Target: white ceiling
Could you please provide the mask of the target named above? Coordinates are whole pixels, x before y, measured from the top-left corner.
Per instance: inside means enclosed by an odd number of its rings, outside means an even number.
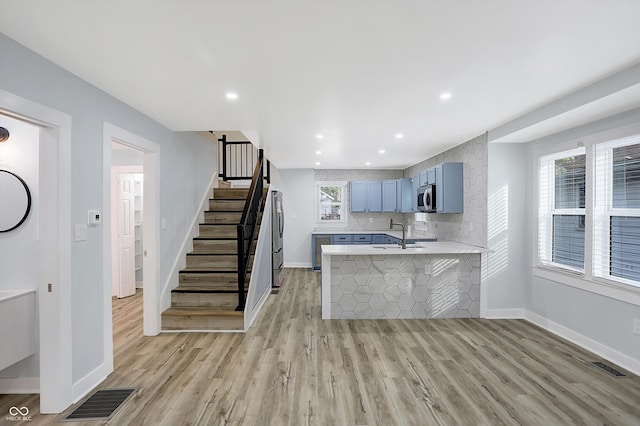
[[[175,131],[229,129],[241,130],[265,149],[266,154],[279,168],[402,168],[416,163],[640,61],[640,0],[485,0],[393,1],[335,0],[279,1],[59,0],[55,1],[1,0],[0,27],[5,34]],[[621,108],[610,99],[597,108],[586,108],[590,118],[606,115]],[[547,133],[566,125],[561,119],[546,128]],[[224,97],[229,90],[238,93],[238,100],[230,101]],[[453,94],[446,102],[438,97],[445,91]],[[398,131],[406,135],[401,141],[393,138]]]

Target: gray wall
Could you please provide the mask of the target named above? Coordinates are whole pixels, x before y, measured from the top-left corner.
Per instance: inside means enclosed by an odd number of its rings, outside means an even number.
[[[488,263],[486,284],[488,289],[488,309],[520,309],[524,306],[525,284],[523,277],[531,263],[527,261],[529,250],[525,242],[527,235],[526,207],[528,198],[526,191],[527,165],[526,144],[504,144],[490,143],[488,147],[488,200],[487,247],[494,251],[487,255]]]
[[[195,133],[175,133],[8,38],[0,33],[0,50],[3,56],[0,66],[0,88],[7,91],[65,113],[72,117],[71,223],[86,223],[87,210],[97,208],[108,214],[102,206],[102,154],[103,122],[106,121],[149,140],[161,146],[160,173],[160,217],[166,219],[168,227],[160,233],[160,275],[158,284],[161,289],[168,277],[183,240],[188,231],[201,199],[216,168],[215,145]],[[82,243],[72,243],[71,261],[73,382],[76,382],[103,363],[103,344],[102,257],[102,226],[89,229],[88,240]]]
[[[279,182],[277,186],[284,194],[283,200],[285,217],[284,240],[284,267],[311,267],[311,235],[314,225],[313,221],[315,205],[314,180],[314,169],[281,169],[279,173]]]
[[[531,268],[526,268],[523,272],[525,287],[524,308],[530,311],[636,360],[640,360],[640,337],[632,333],[632,318],[640,318],[640,306],[611,298],[564,284],[539,277],[533,276]],[[533,194],[536,189],[536,175],[535,164],[538,151],[544,148],[554,147],[561,143],[596,134],[637,125],[640,120],[640,108],[578,127],[528,143],[526,153],[527,174],[526,193]],[[536,228],[536,215],[537,209],[536,196],[526,197],[527,222],[525,243],[529,250],[523,261],[524,265],[531,264],[537,237]]]
[[[440,240],[455,241],[472,245],[485,247],[487,242],[487,172],[488,168],[487,135],[483,134],[462,144],[419,163],[404,170],[404,177],[411,178],[422,170],[444,162],[462,162],[464,179],[464,214],[439,214],[433,213],[427,214],[428,229]],[[408,224],[413,225],[415,221],[413,217],[408,217]]]

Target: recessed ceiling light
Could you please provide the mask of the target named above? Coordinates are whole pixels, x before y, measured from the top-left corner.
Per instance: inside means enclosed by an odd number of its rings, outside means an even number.
[[[315,165],[320,165],[320,162],[315,162]]]
[[[228,100],[236,100],[238,97],[237,93],[231,92],[229,92],[225,95]]]
[[[319,155],[322,154],[322,151],[318,150],[314,152],[316,153],[315,154]]]
[[[445,99],[450,99],[452,95],[450,94],[452,93],[445,92],[440,95],[440,99],[447,100]]]
[[[401,133],[396,133],[395,136],[396,139],[401,139],[405,136]]]
[[[367,166],[371,165],[371,162],[367,161],[368,162],[365,162],[366,167]]]
[[[320,133],[319,133],[314,136],[318,139],[323,139],[324,135]]]
[[[379,152],[379,154],[384,154],[386,151],[383,149],[381,149],[377,152]]]

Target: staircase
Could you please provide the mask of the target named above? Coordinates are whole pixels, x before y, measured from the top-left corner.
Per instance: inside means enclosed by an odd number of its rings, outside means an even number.
[[[171,292],[171,307],[162,313],[162,330],[244,330],[244,312],[237,310],[239,289],[238,284],[238,253],[237,230],[249,190],[244,188],[214,188],[213,199],[209,199],[209,210],[205,211],[205,221],[199,225],[199,236],[193,239],[193,251],[186,256],[186,267],[179,272],[179,285]],[[248,286],[260,222],[259,218],[256,238],[253,242],[245,286],[245,296]]]

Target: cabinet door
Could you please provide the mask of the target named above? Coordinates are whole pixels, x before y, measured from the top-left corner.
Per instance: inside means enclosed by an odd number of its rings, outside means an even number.
[[[435,166],[435,173],[436,195],[436,211],[441,212],[443,211],[445,184],[443,177],[443,169],[442,165]]]
[[[313,270],[321,270],[321,245],[331,245],[332,239],[332,235],[313,235],[312,242],[312,260]]]
[[[427,184],[435,184],[436,182],[436,169],[437,168],[433,167],[429,169],[427,169]]]
[[[359,181],[350,181],[350,212],[366,212],[366,205],[367,193],[366,186],[367,182]]]
[[[401,178],[396,181],[396,194],[397,192],[396,203],[397,209],[396,211],[404,213],[408,213],[413,211],[412,204],[416,197],[417,189],[415,193],[413,190],[411,179],[407,178]]]
[[[428,175],[427,170],[424,170],[419,172],[419,186],[423,186],[427,184],[428,182]]]
[[[376,244],[385,244],[386,242],[386,235],[382,234],[377,234],[373,236],[373,243]]]
[[[371,212],[382,212],[382,181],[366,181],[366,211]]]
[[[417,200],[417,196],[419,185],[419,174],[415,174],[411,179],[412,188],[411,191],[411,208],[413,212],[417,212],[418,211]]]
[[[382,182],[382,212],[394,212],[398,211],[397,202],[397,180],[388,180]]]

